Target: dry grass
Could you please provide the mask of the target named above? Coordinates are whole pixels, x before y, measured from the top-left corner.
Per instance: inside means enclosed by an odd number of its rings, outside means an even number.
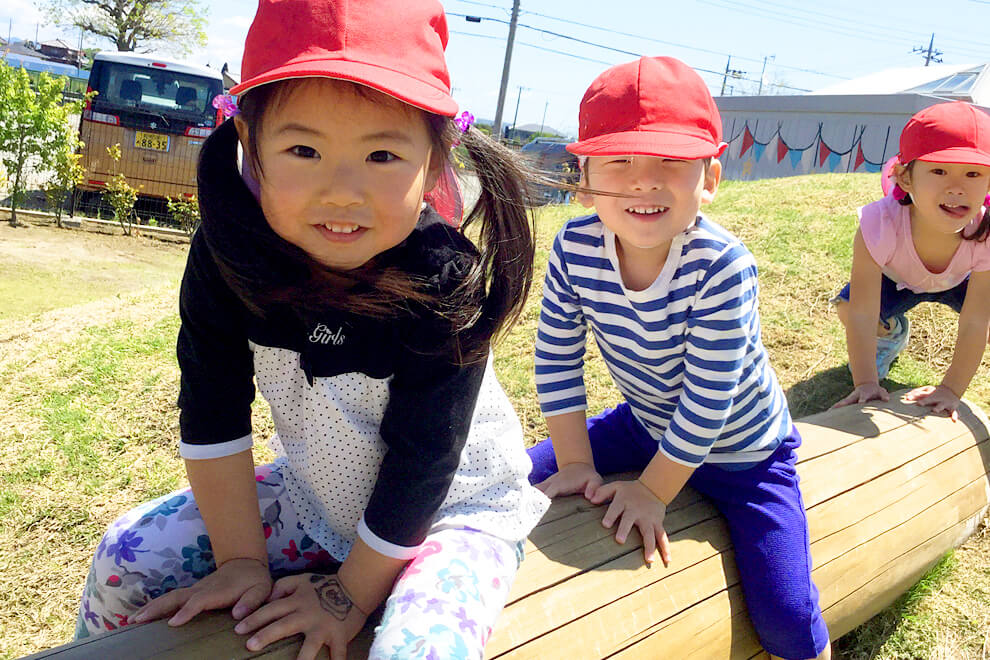
[[[0,625],[4,640],[0,658],[15,657],[63,643],[71,637],[78,599],[91,553],[108,522],[134,505],[183,484],[183,468],[177,456],[177,368],[174,357],[177,287],[183,254],[173,246],[132,239],[32,228],[15,230],[21,244],[18,269],[4,268],[13,238],[0,234],[0,318]],[[856,206],[874,199],[879,189],[874,176],[822,175],[753,183],[725,183],[709,215],[746,240],[760,267],[763,337],[796,417],[823,410],[850,389],[844,335],[827,302],[848,276]],[[952,658],[990,660],[990,533],[985,530],[955,554],[950,568],[922,582],[908,599],[841,640],[839,658]],[[583,208],[545,207],[537,212],[540,237],[536,285],[522,321],[496,350],[496,369],[522,420],[529,443],[547,433],[534,396],[531,355],[543,269],[552,237],[565,218],[584,212]],[[892,368],[892,387],[931,383],[947,366],[955,336],[955,315],[930,305],[912,311],[913,333],[907,352]],[[620,401],[595,350],[588,355],[588,390],[593,412]],[[990,411],[990,386],[986,359],[967,397]],[[255,416],[257,437],[267,437],[273,429],[265,405],[258,403]],[[58,277],[81,243],[86,247],[86,268]],[[33,303],[4,317],[10,292],[33,297]],[[109,274],[123,271],[127,277],[103,277],[98,286],[80,285],[83,270]],[[30,253],[33,236],[50,248]]]

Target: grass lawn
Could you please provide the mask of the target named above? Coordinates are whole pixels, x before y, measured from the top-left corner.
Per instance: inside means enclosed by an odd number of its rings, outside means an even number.
[[[185,483],[178,454],[177,371],[174,354],[178,284],[185,249],[139,238],[110,237],[35,227],[0,231],[0,521],[0,629],[5,633],[0,658],[12,658],[66,642],[71,637],[77,603],[91,555],[107,523],[131,507]],[[879,185],[876,175],[843,174],[724,184],[708,215],[741,237],[756,256],[760,271],[763,338],[796,418],[824,409],[851,389],[842,329],[828,302],[848,276],[856,207],[877,198]],[[990,534],[985,527],[973,541],[951,554],[898,603],[837,643],[837,658],[990,658]],[[929,304],[912,311],[912,338],[905,353],[890,372],[890,389],[936,382],[950,361],[956,326],[956,315]],[[521,322],[496,350],[496,369],[522,420],[529,443],[547,433],[535,399],[531,355],[540,297],[537,285]],[[539,245],[537,282],[541,282],[551,239],[565,218],[585,212],[577,205],[538,209]],[[600,359],[593,349],[588,358],[588,389],[593,413],[620,401]],[[966,397],[990,411],[989,360],[985,360]],[[258,438],[270,435],[271,421],[265,404],[257,402],[255,420]],[[259,461],[272,458],[262,449]]]

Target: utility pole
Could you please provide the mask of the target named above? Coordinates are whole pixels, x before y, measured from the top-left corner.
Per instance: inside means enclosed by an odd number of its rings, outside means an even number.
[[[741,78],[745,72],[740,70],[730,69],[731,57],[729,55],[723,77],[723,81],[720,95],[724,96],[725,94],[727,79],[730,76],[734,78]]]
[[[763,60],[763,66],[761,72],[759,86],[758,91],[758,95],[762,95],[762,91],[765,77],[765,73],[768,59],[775,59],[775,55],[765,56]]]
[[[925,66],[927,67],[931,61],[935,61],[936,63],[940,63],[943,61],[939,58],[943,53],[933,47],[934,33],[932,33],[930,42],[927,48],[923,47],[915,47],[912,52],[915,53],[920,53],[924,55],[925,59]]]
[[[517,104],[516,104],[514,117],[512,125],[512,129],[513,131],[516,127],[518,116],[519,104],[520,106],[521,93],[525,87],[519,85],[517,96]]]
[[[545,125],[545,120],[548,108],[549,103],[548,99],[545,104],[545,107],[542,120],[541,121],[540,134],[542,135]]]
[[[511,59],[514,40],[520,6],[520,0],[513,0],[513,7],[508,36],[496,112],[492,129],[492,137],[497,140],[501,140],[501,135],[502,117],[510,69]]]

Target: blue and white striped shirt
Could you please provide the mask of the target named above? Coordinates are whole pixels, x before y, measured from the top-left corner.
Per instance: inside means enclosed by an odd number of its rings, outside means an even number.
[[[656,282],[643,291],[630,291],[622,284],[614,236],[594,214],[569,220],[556,237],[549,259],[536,344],[536,382],[541,409],[546,417],[587,408],[583,371],[587,326],[591,328],[612,377],[638,419],[656,441],[664,455],[682,465],[696,467],[707,461],[729,470],[746,469],[768,457],[790,431],[792,423],[785,398],[761,341],[757,297],[757,269],[752,255],[736,237],[704,216],[672,240],[669,255]]]

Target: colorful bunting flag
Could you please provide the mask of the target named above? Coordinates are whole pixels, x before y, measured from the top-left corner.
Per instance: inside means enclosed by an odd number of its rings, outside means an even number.
[[[755,140],[751,132],[749,130],[747,125],[744,130],[744,131],[741,149],[739,155],[740,159],[753,145]]]
[[[834,152],[830,152],[828,159],[828,163],[830,171],[835,171],[839,165],[842,157],[842,155],[838,153]]]
[[[754,160],[758,162],[761,158],[764,152],[767,145],[755,142],[753,146]]]
[[[821,140],[819,143],[819,152],[818,159],[819,167],[823,166],[826,160],[832,152],[830,148]]]
[[[786,156],[789,150],[783,139],[778,136],[777,157],[777,162],[780,163]]]
[[[803,156],[804,151],[797,149],[789,149],[789,155],[791,163],[793,168],[797,168],[801,161]]]
[[[863,152],[861,143],[857,145],[857,152],[853,169],[853,171],[857,170],[865,161],[865,156]]]

